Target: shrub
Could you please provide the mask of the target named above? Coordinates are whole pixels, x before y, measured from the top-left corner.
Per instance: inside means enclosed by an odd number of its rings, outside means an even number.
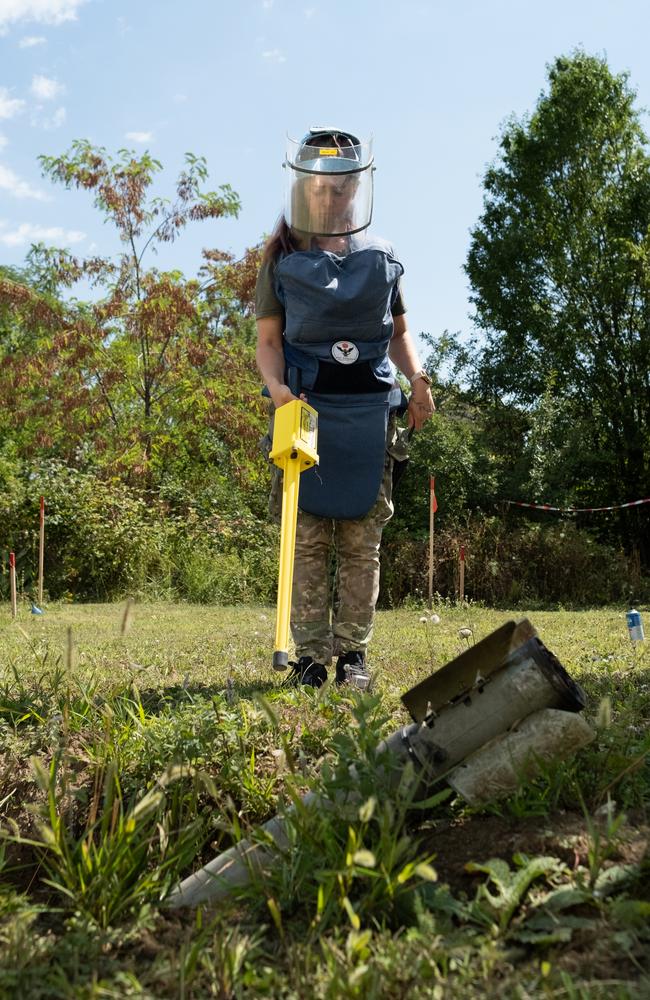
[[[49,462],[27,477],[24,493],[17,503],[11,494],[0,494],[0,514],[3,518],[8,545],[14,548],[24,590],[34,592],[37,568],[39,496],[46,496],[46,526],[45,577],[50,597],[73,596],[80,599],[104,599],[118,596],[127,590],[144,591],[150,580],[162,578],[169,570],[165,549],[165,527],[156,510],[144,495],[135,492],[116,479],[104,481],[87,472],[78,471],[58,462]]]
[[[570,522],[547,526],[537,523],[514,525],[509,519],[474,515],[463,525],[447,525],[435,534],[434,561],[434,590],[444,597],[455,597],[458,592],[458,561],[461,544],[466,548],[465,595],[493,606],[556,605],[583,606],[644,599],[650,592],[650,580],[639,577],[622,551],[598,543]],[[425,597],[428,592],[428,539],[399,532],[386,537],[382,561],[381,601],[384,606],[396,606],[408,596]]]
[[[127,593],[165,595],[198,603],[231,603],[272,600],[277,574],[278,529],[251,513],[237,489],[217,476],[197,496],[140,491],[116,479],[104,480],[90,472],[79,471],[58,462],[49,462],[28,475],[6,477],[0,464],[0,516],[3,520],[6,549],[16,551],[19,589],[35,597],[38,558],[39,504],[41,495],[46,496],[45,584],[49,599],[112,600]],[[6,571],[0,586],[6,598],[9,589]]]
[[[38,512],[40,495],[46,496],[46,588],[49,599],[108,600],[128,594],[164,596],[199,603],[273,602],[277,583],[278,528],[259,513],[259,488],[254,490],[253,507],[248,506],[245,491],[216,471],[195,492],[168,485],[158,493],[139,491],[117,479],[103,480],[91,472],[75,470],[59,462],[50,462],[27,474],[6,461],[0,464],[0,508],[6,548],[16,551],[20,590],[35,596],[38,555]],[[571,522],[549,525],[474,514],[463,520],[449,517],[436,529],[434,559],[434,589],[444,598],[454,598],[458,591],[458,554],[463,543],[467,554],[466,595],[494,606],[553,605],[580,606],[643,600],[650,594],[650,580],[641,576],[639,565],[618,550],[599,543]],[[393,522],[386,532],[382,557],[381,606],[397,606],[408,598],[423,599],[428,593],[428,538],[407,525]],[[7,550],[0,590],[8,596]]]
[[[179,597],[194,603],[234,604],[249,601],[268,601],[272,599],[276,581],[277,569],[275,545],[273,551],[247,548],[224,552],[205,542],[197,542],[188,538],[177,541],[176,555],[172,577],[173,589]]]

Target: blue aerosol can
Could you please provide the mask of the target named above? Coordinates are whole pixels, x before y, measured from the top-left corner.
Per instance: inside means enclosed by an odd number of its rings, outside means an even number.
[[[641,615],[635,608],[626,613],[627,626],[630,639],[635,642],[644,640],[644,630]]]

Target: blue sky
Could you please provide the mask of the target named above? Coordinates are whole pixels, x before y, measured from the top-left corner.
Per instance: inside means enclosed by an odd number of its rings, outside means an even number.
[[[63,153],[74,138],[86,138],[112,152],[122,147],[149,151],[165,165],[157,193],[167,194],[188,150],[207,157],[212,188],[228,181],[239,193],[243,205],[239,220],[197,224],[151,263],[194,274],[204,245],[240,253],[271,228],[282,206],[284,134],[300,135],[312,124],[333,124],[375,137],[376,175],[374,231],[393,242],[406,269],[404,285],[412,332],[471,331],[471,308],[463,270],[470,230],[481,210],[483,171],[494,155],[500,124],[514,113],[517,117],[532,109],[545,83],[546,63],[576,47],[606,57],[614,72],[628,70],[641,107],[650,105],[649,6],[639,0],[548,0],[545,4],[511,0],[459,0],[455,3],[417,0],[181,0],[0,0],[0,261],[20,265],[32,239],[69,247],[76,253],[114,254],[117,242],[84,192],[67,192],[41,177],[37,155]]]

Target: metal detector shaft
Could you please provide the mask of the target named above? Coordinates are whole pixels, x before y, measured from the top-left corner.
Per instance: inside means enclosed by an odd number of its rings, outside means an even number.
[[[275,413],[273,443],[269,457],[283,472],[283,489],[275,648],[273,656],[273,669],[284,670],[288,665],[288,647],[298,504],[300,472],[318,463],[317,444],[317,411],[302,400],[295,399],[278,408]]]
[[[297,453],[295,458],[290,457],[282,464],[283,474],[282,513],[278,587],[275,642],[273,664],[274,669],[285,669],[288,664],[288,648],[295,549],[300,469]]]

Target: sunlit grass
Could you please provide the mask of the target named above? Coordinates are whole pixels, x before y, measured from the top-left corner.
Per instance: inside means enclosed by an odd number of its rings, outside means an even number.
[[[361,698],[330,688],[319,692],[287,691],[271,667],[275,611],[261,607],[214,607],[145,603],[133,605],[50,605],[40,617],[21,605],[16,622],[0,610],[0,808],[2,885],[0,895],[0,997],[131,996],[460,996],[553,996],[642,996],[650,897],[646,862],[650,696],[647,644],[631,644],[622,609],[530,613],[539,636],[588,692],[587,716],[597,731],[597,741],[571,761],[552,767],[509,799],[477,811],[449,798],[407,822],[408,801],[386,801],[374,755],[379,738],[409,720],[399,698],[406,690],[516,614],[442,603],[378,613],[370,660],[374,693]],[[292,852],[279,856],[271,877],[216,910],[171,913],[163,899],[174,882],[285,807],[307,788],[335,801],[348,781],[352,795],[347,811],[286,812]],[[569,828],[538,856],[526,830]],[[446,886],[446,865],[458,859],[471,864],[461,885]],[[436,839],[457,829],[454,857],[439,852]],[[507,847],[515,830],[526,859]],[[355,780],[346,777],[351,762],[358,762]],[[480,829],[498,831],[484,844]]]
[[[221,607],[143,603],[134,606],[126,634],[122,636],[123,607],[119,605],[51,605],[43,616],[30,615],[28,607],[22,607],[14,623],[5,607],[0,612],[0,627],[3,637],[4,663],[20,661],[24,670],[37,670],[42,659],[67,661],[67,628],[72,628],[75,673],[87,675],[95,672],[101,682],[123,681],[141,675],[148,684],[173,684],[188,679],[194,684],[225,684],[229,676],[240,685],[277,681],[278,675],[270,668],[275,624],[273,608]],[[459,637],[459,628],[470,628],[476,642],[508,619],[522,617],[522,612],[495,611],[475,606],[437,605],[433,612],[420,608],[378,612],[370,658],[376,685],[387,695],[396,696],[465,649],[468,641]],[[641,668],[649,663],[648,643],[634,644],[628,639],[624,609],[615,610],[532,612],[529,616],[545,643],[572,673],[579,674]],[[436,625],[429,620],[432,613],[441,618]]]

